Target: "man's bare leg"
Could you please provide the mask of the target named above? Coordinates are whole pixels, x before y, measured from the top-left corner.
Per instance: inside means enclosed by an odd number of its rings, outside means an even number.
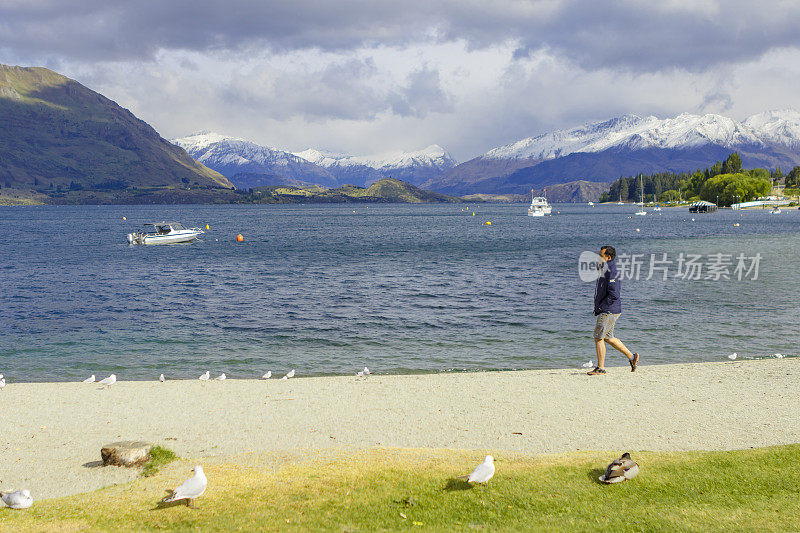
[[[596,351],[597,357],[597,366],[602,369],[604,369],[604,363],[606,351],[605,344],[604,340],[595,338]]]
[[[622,353],[631,361],[633,357],[633,353],[629,350],[627,348],[622,342],[622,341],[615,337],[605,339],[611,346],[617,350]]]

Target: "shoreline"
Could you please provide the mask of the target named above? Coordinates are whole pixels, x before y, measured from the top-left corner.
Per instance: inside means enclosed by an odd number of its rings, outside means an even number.
[[[610,367],[607,376],[587,376],[584,369],[539,370],[395,375],[316,377],[285,380],[228,380],[221,382],[190,380],[119,382],[107,390],[94,383],[9,383],[0,393],[0,417],[4,420],[0,441],[0,488],[28,487],[42,499],[78,493],[134,479],[139,470],[98,467],[100,446],[118,440],[145,440],[173,449],[183,460],[212,461],[248,454],[279,454],[377,448],[467,449],[535,454],[580,451],[650,450],[655,451],[730,450],[800,442],[796,414],[800,409],[800,358],[641,366],[635,374],[622,367]]]

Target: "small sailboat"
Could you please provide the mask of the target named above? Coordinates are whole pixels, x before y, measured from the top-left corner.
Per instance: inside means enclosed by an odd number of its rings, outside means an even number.
[[[530,206],[528,210],[528,216],[539,217],[551,214],[552,210],[552,206],[547,202],[546,195],[546,188],[543,197],[532,197],[532,201]],[[533,188],[530,193],[533,195]]]
[[[643,195],[644,191],[643,180],[641,176],[640,175],[641,191],[641,196],[640,209],[634,214],[637,215],[643,216],[647,215],[647,213],[644,208],[644,197]]]

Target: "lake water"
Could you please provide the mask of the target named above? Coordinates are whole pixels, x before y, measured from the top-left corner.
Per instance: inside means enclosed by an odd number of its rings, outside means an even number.
[[[524,205],[457,205],[250,205],[246,206],[53,206],[0,208],[0,373],[16,381],[70,380],[115,372],[119,379],[194,378],[207,369],[234,378],[254,378],[271,369],[276,375],[296,367],[298,375],[349,374],[367,366],[380,373],[575,367],[594,358],[592,302],[593,284],[580,281],[577,263],[580,252],[614,244],[619,253],[646,254],[641,279],[623,281],[623,309],[616,335],[642,356],[642,364],[720,360],[730,352],[752,357],[798,352],[800,320],[800,212],[731,211],[691,216],[685,208],[665,209],[660,216],[630,217],[636,206],[556,205],[559,215],[529,218]],[[758,278],[724,280],[682,280],[674,266],[667,281],[647,279],[650,253],[676,262],[680,254],[761,254]],[[188,226],[211,226],[201,243],[166,246],[128,246],[124,236],[146,221],[177,220]],[[622,355],[609,351],[608,365],[628,364]]]

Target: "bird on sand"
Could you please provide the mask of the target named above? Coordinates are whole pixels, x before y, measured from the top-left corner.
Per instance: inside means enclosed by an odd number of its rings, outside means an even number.
[[[227,379],[227,377],[225,373],[222,373],[222,374],[215,378],[213,379],[220,381]]]
[[[115,374],[111,374],[111,375],[104,379],[98,382],[101,385],[105,385],[103,386],[109,387],[115,383],[116,383],[117,379]]]
[[[582,364],[582,367],[585,368],[592,368],[594,365],[595,364],[591,362],[593,361],[589,361],[587,362]]]
[[[607,483],[616,483],[628,480],[634,478],[639,472],[639,467],[637,463],[632,460],[630,455],[627,451],[620,458],[613,461],[608,465],[604,474],[599,477],[600,481]]]
[[[283,377],[280,379],[285,380],[294,377],[295,373],[295,369],[292,369]]]
[[[94,383],[96,380],[96,378],[94,374],[93,373],[90,377],[83,380],[83,383]]]
[[[262,374],[262,379],[270,379],[272,375],[272,373],[273,372],[269,371],[268,372],[263,375]]]
[[[5,387],[6,383],[4,378],[0,378],[0,390],[1,390]]]
[[[193,468],[194,475],[172,491],[171,495],[163,499],[162,502],[165,503],[181,500],[186,500],[186,505],[194,509],[193,500],[199,497],[205,492],[207,485],[207,479],[201,466],[198,465]]]
[[[30,508],[33,502],[33,498],[32,498],[29,490],[25,489],[12,492],[4,493],[0,492],[0,497],[7,507],[14,509],[25,509]]]
[[[365,366],[363,370],[363,371],[358,372],[355,374],[359,377],[368,377],[371,373],[368,368],[368,367]]]
[[[490,455],[487,455],[482,463],[477,466],[468,476],[461,476],[462,478],[466,478],[467,482],[471,483],[475,482],[481,484],[487,483],[493,476],[495,472],[494,458]]]
[[[210,379],[210,371],[207,371],[197,379],[202,380],[204,380],[205,381]]]
[[[735,352],[727,356],[729,360],[735,360],[737,357],[738,356]]]
[[[161,382],[165,382],[165,377],[163,373],[161,375],[160,373],[159,380]]]

